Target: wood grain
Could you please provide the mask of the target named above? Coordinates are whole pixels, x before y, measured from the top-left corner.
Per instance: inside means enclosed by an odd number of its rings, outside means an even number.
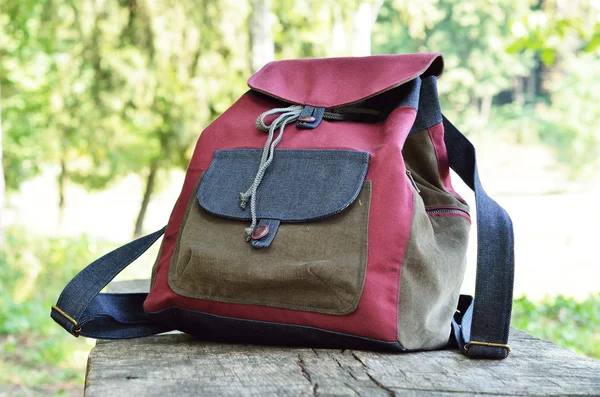
[[[451,396],[461,395],[522,396],[600,396],[600,361],[579,356],[572,352],[513,328],[510,341],[514,353],[507,359],[502,361],[470,360],[454,350],[401,354],[385,354],[365,351],[232,345],[203,342],[183,334],[157,336],[132,340],[112,341],[99,341],[90,354],[86,379],[86,396],[206,396]],[[129,284],[124,290],[132,291]],[[121,287],[110,290],[122,291]]]

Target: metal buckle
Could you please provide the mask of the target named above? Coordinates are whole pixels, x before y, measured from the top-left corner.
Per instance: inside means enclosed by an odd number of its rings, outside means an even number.
[[[509,355],[512,351],[509,345],[505,344],[501,344],[488,342],[472,341],[469,342],[464,345],[465,352],[469,353],[468,352],[470,346],[475,345],[491,347],[505,348],[506,350]]]
[[[74,319],[62,310],[55,305],[53,305],[51,309],[55,310],[65,318],[74,324],[73,334],[75,337],[79,337],[80,333],[80,327],[76,321],[75,319]]]

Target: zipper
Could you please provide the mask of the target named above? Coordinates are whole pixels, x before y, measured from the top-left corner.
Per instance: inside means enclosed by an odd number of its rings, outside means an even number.
[[[470,220],[470,213],[465,210],[463,210],[459,208],[451,207],[447,208],[441,207],[443,208],[437,208],[427,209],[426,207],[426,211],[428,215],[436,215],[451,214],[468,217]]]
[[[421,193],[421,192],[416,183],[412,175],[411,171],[407,169],[406,172],[407,175],[415,189],[417,193]]]

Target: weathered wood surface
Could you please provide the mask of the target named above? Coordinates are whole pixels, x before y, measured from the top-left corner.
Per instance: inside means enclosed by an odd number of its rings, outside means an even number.
[[[460,395],[563,396],[567,395],[600,396],[600,361],[579,356],[550,342],[540,340],[524,332],[513,329],[510,342],[514,352],[508,359],[501,361],[469,360],[457,351],[443,351],[402,354],[385,354],[365,351],[272,347],[248,345],[231,345],[203,342],[185,334],[165,335],[133,340],[115,341],[100,341],[90,354],[86,382],[86,396],[221,396],[355,396],[441,396]],[[125,289],[131,291],[131,285],[126,285]]]

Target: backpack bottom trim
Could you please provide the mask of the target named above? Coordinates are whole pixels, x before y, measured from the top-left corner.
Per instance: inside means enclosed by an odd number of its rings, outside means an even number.
[[[313,327],[227,317],[175,307],[170,307],[157,312],[151,312],[147,314],[158,322],[208,341],[247,344],[256,344],[286,346],[299,346],[317,348],[334,348],[404,352],[409,351],[396,342],[384,341],[326,330]]]

